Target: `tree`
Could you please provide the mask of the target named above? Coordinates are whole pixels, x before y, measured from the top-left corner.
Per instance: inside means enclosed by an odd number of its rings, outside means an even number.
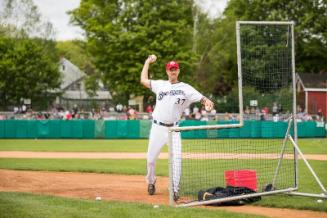
[[[87,49],[94,59],[95,66],[103,73],[102,78],[105,83],[113,93],[124,93],[127,97],[129,94],[144,95],[149,95],[150,92],[143,88],[139,83],[139,79],[143,64],[148,55],[153,53],[158,56],[158,60],[151,68],[151,77],[158,78],[166,78],[164,64],[171,59],[175,59],[181,63],[181,78],[185,81],[194,81],[193,72],[197,59],[196,55],[192,51],[192,30],[193,25],[192,10],[193,2],[185,0],[147,0],[143,1],[133,0],[100,1],[92,0],[82,0],[79,8],[71,12],[73,22],[85,30],[87,39]]]
[[[198,53],[201,54],[201,60],[197,72],[197,77],[198,77],[202,87],[206,90],[207,93],[211,93],[216,96],[223,96],[229,93],[237,80],[237,70],[235,30],[235,19],[225,19],[219,18],[213,21],[207,20],[205,17],[200,20],[200,30],[198,34]]]
[[[205,18],[199,19],[199,30],[197,35],[198,45],[197,53],[202,57],[197,71],[197,75],[202,86],[208,92],[221,97],[228,95],[231,91],[237,82],[237,69],[235,23],[238,20],[280,21],[291,20],[295,21],[295,46],[296,72],[327,72],[327,32],[327,6],[326,2],[317,0],[309,1],[303,0],[297,1],[275,0],[271,1],[247,0],[230,0],[222,16],[216,19],[211,21]],[[264,67],[252,65],[254,67]]]
[[[36,36],[40,38],[49,39],[54,38],[55,32],[52,24],[48,21],[42,18],[40,13],[37,7],[32,0],[2,0],[0,3],[0,26],[4,26],[9,27],[6,32],[12,37],[16,37],[20,38],[25,37],[34,37]]]
[[[27,98],[31,99],[34,107],[38,105],[40,109],[46,109],[55,95],[48,92],[50,91],[60,87],[59,59],[57,51],[55,47],[55,42],[51,40],[54,33],[51,23],[43,20],[36,6],[32,0],[4,0],[0,2],[0,93],[1,105],[4,107],[21,103],[21,99]]]
[[[47,55],[47,51],[49,51],[36,40],[28,39],[16,39],[5,37],[0,37],[0,98],[4,106],[9,105],[13,105],[21,103],[21,98],[26,98],[31,99],[32,103],[44,100],[50,100],[48,99],[43,99],[48,95],[48,91],[58,88],[60,84],[60,76],[57,62],[51,59],[51,56]]]
[[[325,61],[327,58],[327,1],[315,0],[310,1],[304,0],[277,0],[269,1],[231,0],[228,5],[225,11],[225,17],[235,17],[240,20],[260,20],[291,21],[295,21],[295,34],[296,64],[297,72],[310,72],[314,73],[323,72],[327,72],[327,62]]]

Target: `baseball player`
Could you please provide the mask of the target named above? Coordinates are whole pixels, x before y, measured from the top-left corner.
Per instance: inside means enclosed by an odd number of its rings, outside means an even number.
[[[206,110],[211,111],[214,105],[213,102],[204,96],[188,84],[178,81],[178,76],[180,72],[179,64],[175,61],[171,61],[166,64],[166,72],[168,76],[168,80],[150,80],[148,76],[149,65],[157,60],[155,55],[150,55],[145,62],[141,74],[140,82],[146,87],[151,89],[156,95],[156,105],[152,115],[153,119],[149,140],[147,156],[147,170],[146,181],[148,185],[148,194],[151,195],[155,194],[155,182],[156,184],[155,167],[156,161],[160,153],[161,148],[168,143],[168,133],[169,127],[177,126],[183,112],[187,108],[194,102],[200,102],[205,106]],[[177,158],[181,156],[181,140],[179,132],[174,132],[173,135],[172,151],[174,157],[172,161],[173,167],[173,182],[174,200],[178,201],[178,188],[181,171],[181,158]]]

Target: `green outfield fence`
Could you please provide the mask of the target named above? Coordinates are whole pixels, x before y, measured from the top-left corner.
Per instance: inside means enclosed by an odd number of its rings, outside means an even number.
[[[96,120],[0,120],[0,138],[33,139],[33,138],[56,139],[95,139],[99,138],[106,139],[133,139],[148,138],[151,125],[151,120]],[[244,127],[240,128],[215,130],[205,131],[207,130],[195,131],[186,131],[182,133],[182,137],[187,139],[196,138],[280,138],[284,137],[287,126],[287,122],[257,121],[245,121]],[[303,138],[320,137],[326,137],[326,133],[325,124],[311,121],[298,123],[298,136]],[[237,123],[230,121],[204,121],[186,120],[181,122],[180,126],[194,126],[203,125]]]

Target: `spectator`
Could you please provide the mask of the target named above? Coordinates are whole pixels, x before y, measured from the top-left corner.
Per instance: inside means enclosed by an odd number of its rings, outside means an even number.
[[[19,113],[19,109],[16,105],[14,108],[14,114],[18,114]]]
[[[94,120],[101,120],[103,118],[100,112],[98,111],[100,110],[96,110],[93,117]]]
[[[274,102],[273,104],[272,111],[274,117],[278,112],[278,107],[276,102]]]
[[[244,114],[250,114],[250,111],[249,106],[246,106],[246,109],[244,110]]]
[[[302,122],[304,120],[304,116],[305,114],[300,106],[298,106],[297,109],[297,120],[298,122]]]
[[[194,106],[193,111],[194,116],[197,112],[199,112],[199,108],[196,106]]]
[[[125,105],[123,107],[123,112],[126,113],[127,113],[127,112],[129,108]]]
[[[279,120],[279,114],[278,113],[273,116],[273,120],[274,122],[278,122]]]
[[[238,118],[236,114],[232,114],[231,117],[232,122],[233,121],[237,121],[238,119]]]
[[[322,111],[322,110],[323,109],[319,108],[317,113],[317,117],[316,115],[317,119],[318,122],[323,122],[324,121],[324,117]]]
[[[64,110],[60,110],[58,114],[59,115],[59,119],[64,119],[65,118],[65,114]]]
[[[110,118],[109,112],[103,107],[100,113],[101,117],[105,120],[109,120]]]
[[[136,110],[132,107],[130,107],[127,112],[128,116],[128,119],[131,120],[135,120],[137,118],[137,114]]]
[[[229,121],[231,118],[231,116],[227,111],[224,116],[224,120],[227,121]]]
[[[30,107],[30,109],[28,109],[26,114],[26,118],[30,120],[31,119],[33,118],[33,111]]]
[[[278,107],[278,113],[282,114],[283,112],[283,108],[281,104],[279,102]]]
[[[148,105],[146,109],[146,112],[151,114],[153,111],[153,109],[151,105]]]
[[[215,109],[213,109],[210,113],[210,114],[213,118],[213,120],[218,120],[218,117]]]
[[[204,121],[209,121],[208,117],[207,112],[204,107],[202,107],[201,112],[201,119],[199,120]]]
[[[50,115],[51,116],[49,112],[45,112],[44,115],[45,120],[46,119],[50,119]]]
[[[22,113],[25,114],[27,109],[26,105],[24,103],[22,106]]]
[[[260,111],[259,107],[256,107],[255,112],[256,116],[260,116]]]
[[[116,111],[119,113],[123,112],[123,105],[119,103],[119,104],[116,105]]]
[[[261,122],[262,121],[266,120],[266,116],[265,115],[266,112],[263,108],[261,111],[260,118]]]
[[[95,110],[96,109],[92,108],[89,114],[89,117],[92,119],[94,119],[95,115]]]
[[[320,109],[319,107],[317,114],[320,118],[321,117],[323,116],[322,111],[321,107]]]
[[[268,115],[269,113],[270,112],[268,107],[266,106],[263,108],[265,115]]]
[[[201,116],[202,118],[200,111],[199,110],[195,110],[195,112],[193,112],[194,119],[197,120],[201,120]],[[194,110],[193,109],[193,111],[194,111]]]
[[[72,118],[77,119],[78,117],[78,108],[76,104],[75,103],[73,107]]]
[[[299,104],[297,107],[297,113],[299,113],[303,112],[302,108]]]
[[[72,119],[72,115],[68,109],[65,113],[65,115],[64,119],[67,120],[71,120]]]
[[[302,117],[303,121],[312,121],[313,120],[311,115],[307,114],[309,113],[304,113],[303,118]]]
[[[38,120],[42,120],[45,119],[43,114],[41,113],[43,112],[38,112],[36,116],[37,121]]]
[[[191,112],[189,107],[187,107],[184,111],[184,116],[186,120],[188,120],[192,119],[192,117]]]

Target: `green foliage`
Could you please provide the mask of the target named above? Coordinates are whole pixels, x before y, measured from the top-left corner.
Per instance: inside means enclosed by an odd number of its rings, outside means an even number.
[[[90,152],[145,152],[147,148],[147,140],[121,140],[123,139],[115,140],[103,140],[97,139],[99,140],[0,140],[0,150],[25,151],[55,151],[68,152],[72,151],[85,152],[89,151]],[[164,146],[163,151],[167,152],[166,146],[165,148]]]
[[[292,71],[292,63],[290,60],[292,55],[291,32],[290,27],[285,25],[283,26],[260,25],[262,26],[250,25],[242,25],[240,26],[242,63],[242,69],[243,85],[252,85],[262,92],[270,92],[285,87],[292,87],[290,86],[292,79],[291,73]]]
[[[153,53],[158,56],[158,61],[152,65],[150,71],[151,77],[158,79],[166,77],[164,64],[171,59],[175,59],[181,63],[181,80],[189,82],[193,79],[193,70],[197,59],[195,55],[192,51],[192,1],[183,0],[179,1],[168,0],[148,0],[144,1],[130,0],[109,1],[83,0],[78,8],[71,12],[73,22],[85,30],[87,38],[87,48],[94,59],[94,64],[103,74],[103,78],[106,84],[114,95],[118,93],[133,94],[137,95],[142,94],[149,95],[149,91],[143,88],[139,83],[140,74],[144,62],[148,55]]]
[[[211,23],[203,17],[199,22],[200,30],[197,35],[199,40],[197,53],[201,54],[201,61],[198,69],[197,70],[197,75],[200,79],[199,81],[202,88],[206,90],[207,93],[211,93],[215,96],[223,96],[230,92],[237,81],[236,51],[235,28],[235,19],[221,19],[219,18]],[[210,31],[207,29],[213,29]]]
[[[0,37],[0,79],[0,98],[3,105],[19,104],[22,97],[23,98],[28,98],[32,100],[32,102],[45,100],[48,95],[48,91],[59,87],[60,81],[60,75],[58,69],[58,65],[56,57],[55,50],[51,41],[50,42],[28,39],[19,39]]]
[[[237,0],[231,0],[228,5],[224,13],[227,18],[235,17],[239,20],[258,20],[262,21],[266,20],[283,21],[295,21],[295,31],[296,37],[295,41],[297,72],[312,72],[316,73],[322,71],[327,72],[327,64],[325,60],[327,59],[327,35],[326,31],[327,27],[327,3],[324,1],[313,0],[315,1],[307,1],[303,0],[299,1],[295,0],[290,1],[286,0],[263,1]]]
[[[54,98],[56,94],[52,94],[48,91],[58,88],[60,84],[60,78],[58,62],[58,56],[54,41],[49,40],[54,36],[54,31],[51,23],[43,20],[37,7],[32,0],[5,0],[0,3],[0,97],[0,104],[5,110],[9,106],[22,103],[21,99],[26,98],[31,99],[33,108],[40,109],[46,109]],[[31,38],[36,36],[39,38]]]
[[[292,112],[292,98],[293,98],[291,90],[287,88],[284,88],[274,92],[266,92],[264,93],[258,90],[253,87],[243,87],[243,99],[244,109],[246,106],[250,106],[250,100],[257,100],[258,104],[258,108],[262,108],[267,106],[271,109],[275,101],[281,104],[283,108],[283,112]],[[234,87],[230,93],[226,95],[223,99],[219,98],[215,98],[217,110],[222,113],[227,112],[239,113],[238,94],[238,88]]]
[[[121,140],[123,139],[115,140],[68,140],[48,140],[44,139],[40,140],[27,140],[15,139],[17,140],[2,139],[0,142],[0,151],[42,151],[65,152],[146,152],[147,148],[147,140],[140,139],[136,140]],[[327,139],[324,138],[320,139],[316,138],[306,139],[299,138],[298,142],[301,149],[305,154],[327,154]],[[251,139],[252,142],[256,144],[265,144],[273,142],[281,139]],[[221,144],[225,144],[227,145],[222,147],[221,151],[228,151],[223,149],[228,146],[229,140],[222,139],[218,141]],[[244,142],[244,139],[232,139],[238,144]],[[168,152],[167,146],[162,147],[162,152]],[[186,139],[182,141],[186,144],[193,140],[186,140]],[[253,152],[253,149],[248,151],[249,152]],[[209,142],[212,139],[208,139]]]
[[[293,0],[289,1],[283,0],[264,1],[254,0],[230,0],[222,16],[210,22],[206,17],[200,17],[199,22],[199,29],[197,35],[197,52],[201,57],[200,65],[197,71],[197,76],[202,88],[218,97],[222,97],[229,94],[231,90],[237,81],[236,39],[235,32],[235,22],[238,20],[279,21],[295,21],[295,46],[296,72],[312,72],[314,73],[327,71],[327,36],[327,5],[325,1],[302,1]],[[257,68],[264,67],[263,65],[253,64],[252,66]]]

